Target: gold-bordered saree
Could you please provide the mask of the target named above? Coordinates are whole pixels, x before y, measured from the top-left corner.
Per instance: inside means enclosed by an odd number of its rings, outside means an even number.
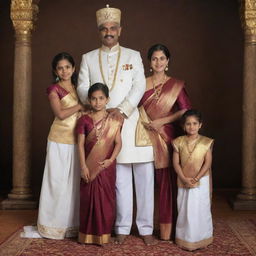
[[[173,112],[173,108],[184,85],[183,81],[175,80],[177,79],[170,78],[162,87],[160,94],[157,100],[154,93],[152,89],[148,91],[149,97],[143,97],[141,101],[141,105],[139,107],[140,118],[137,125],[136,134],[136,146],[140,146],[153,145],[154,152],[154,156],[155,168],[159,169],[168,167],[170,159],[168,146],[173,138],[174,134],[172,124],[167,124],[160,128],[159,132],[144,129],[143,123],[148,123],[153,120],[165,117],[169,115]],[[184,104],[186,109],[190,104]]]
[[[163,85],[157,85],[156,90],[161,91],[156,97],[154,88],[146,91],[139,105],[140,118],[136,130],[136,145],[139,146],[153,145],[156,174],[155,176],[158,189],[159,216],[160,232],[160,237],[165,240],[174,239],[174,229],[172,228],[176,221],[176,202],[177,194],[176,175],[171,165],[170,157],[171,149],[170,145],[172,140],[175,136],[176,128],[174,124],[166,124],[161,128],[159,132],[151,131],[145,129],[143,123],[147,123],[153,120],[165,117],[174,113],[179,110],[190,108],[190,103],[184,87],[184,82],[170,77]]]
[[[84,243],[102,244],[110,242],[112,226],[113,226],[115,218],[115,190],[116,168],[116,162],[114,161],[108,168],[102,169],[98,163],[111,157],[113,151],[115,146],[115,138],[117,131],[120,129],[121,123],[108,117],[104,120],[100,120],[97,124],[94,125],[90,116],[86,115],[79,119],[78,126],[77,128],[79,133],[85,134],[86,138],[85,147],[85,153],[86,163],[89,169],[91,182],[86,183],[81,179],[80,190],[80,219],[79,242]],[[95,127],[101,124],[99,123],[104,123],[103,130],[101,136],[97,136]]]

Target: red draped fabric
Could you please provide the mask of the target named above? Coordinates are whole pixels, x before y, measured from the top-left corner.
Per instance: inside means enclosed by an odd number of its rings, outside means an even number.
[[[48,95],[53,91],[57,93],[60,99],[61,99],[66,96],[69,92],[68,92],[58,84],[54,84],[50,86],[49,86],[46,91],[47,95]]]
[[[80,188],[80,219],[79,242],[84,243],[91,243],[102,244],[110,242],[110,236],[113,224],[114,224],[116,208],[115,199],[116,162],[114,161],[108,168],[102,169],[99,173],[97,170],[95,177],[90,183],[86,183],[81,179]],[[111,157],[114,147],[114,141],[111,143],[105,143],[104,139],[107,139],[108,131],[104,132],[99,147],[103,147],[107,144],[107,148],[104,149],[95,153],[92,151],[98,148],[97,139],[94,130],[93,121],[90,116],[86,115],[79,119],[77,127],[77,133],[86,135],[85,150],[85,159],[87,160],[93,152],[96,160],[102,156],[103,160]],[[107,122],[106,121],[105,130],[109,129],[111,134],[115,137],[115,132],[112,131],[119,126],[114,126]],[[91,175],[94,170],[90,170],[91,165],[87,163]]]
[[[169,239],[171,234],[171,238],[174,239],[174,234],[175,228],[172,228],[175,224],[177,214],[176,213],[177,184],[176,180],[177,180],[176,174],[171,164],[172,152],[171,142],[176,136],[176,131],[174,123],[165,124],[159,131],[160,138],[167,146],[166,148],[169,151],[168,158],[165,162],[169,165],[164,168],[155,168],[156,181],[159,193],[158,195],[159,209],[159,218],[161,237],[163,239]],[[184,109],[188,109],[191,107],[190,102],[184,87],[184,82],[173,78],[170,78],[162,87],[161,93],[158,100],[154,96],[154,88],[146,91],[138,107],[143,106],[149,119],[153,121],[154,120],[174,114],[177,111]],[[157,142],[159,138],[152,138],[153,134],[150,136],[154,142],[153,144],[155,159],[159,157],[160,161],[164,149],[161,148]],[[162,163],[157,163],[159,164],[154,166],[161,166]]]

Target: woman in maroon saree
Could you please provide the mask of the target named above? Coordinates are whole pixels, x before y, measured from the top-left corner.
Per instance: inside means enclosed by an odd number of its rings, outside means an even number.
[[[80,216],[79,243],[99,244],[100,245],[110,242],[112,226],[114,225],[116,207],[115,203],[116,157],[121,149],[120,122],[110,118],[105,108],[109,98],[107,86],[98,83],[91,86],[88,92],[88,97],[93,109],[92,113],[83,116],[79,119],[77,127],[78,135],[79,156],[81,168],[80,201]]]
[[[177,136],[174,122],[178,120],[186,110],[190,108],[190,103],[184,87],[184,82],[167,76],[165,71],[168,71],[168,64],[170,56],[168,49],[164,45],[158,44],[151,47],[148,52],[148,58],[151,64],[152,76],[147,78],[147,89],[139,104],[140,118],[141,124],[145,127],[147,132],[143,135],[143,129],[140,129],[140,125],[137,126],[138,135],[136,140],[138,145],[145,145],[147,141],[153,145],[154,153],[155,169],[156,181],[158,188],[159,215],[160,231],[160,238],[164,240],[173,240],[174,236],[176,215],[176,203],[177,191],[176,176],[171,163],[172,152],[171,141]]]

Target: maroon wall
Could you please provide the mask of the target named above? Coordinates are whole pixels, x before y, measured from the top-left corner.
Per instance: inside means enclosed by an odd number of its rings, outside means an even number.
[[[108,1],[110,6],[119,7],[122,11],[122,24],[123,28],[120,40],[120,45],[141,51],[147,76],[149,69],[146,54],[148,48],[154,43],[163,43],[168,47],[172,55],[169,74],[186,81],[187,89],[194,107],[202,111],[204,118],[204,125],[203,134],[215,138],[213,170],[214,186],[220,188],[231,188],[240,187],[241,173],[241,116],[243,45],[243,35],[240,23],[238,2],[234,0],[215,1],[211,0],[162,0],[118,1]],[[96,0],[92,1],[78,0],[74,1],[66,0],[56,0],[54,1],[41,1],[39,5],[40,12],[38,16],[37,28],[33,35],[33,115],[31,139],[32,143],[32,155],[33,189],[37,194],[40,188],[44,164],[47,135],[53,118],[45,92],[46,88],[51,82],[51,71],[50,64],[53,56],[59,52],[66,51],[73,55],[79,68],[81,54],[100,46],[96,25],[95,16],[95,11],[104,6],[104,1]],[[12,118],[13,51],[14,43],[13,31],[9,16],[9,1],[1,1],[0,29],[1,33],[0,50],[1,58],[0,69],[2,76],[0,105],[2,110],[1,135],[1,189],[11,188],[11,146],[12,140],[11,136]]]

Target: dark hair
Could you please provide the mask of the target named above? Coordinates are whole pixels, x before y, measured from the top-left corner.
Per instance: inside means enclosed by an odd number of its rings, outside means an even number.
[[[151,61],[152,56],[155,51],[163,51],[163,52],[167,58],[168,59],[170,59],[170,53],[167,47],[161,44],[156,44],[152,46],[151,46],[149,50],[148,51],[147,56],[149,61]]]
[[[88,98],[90,99],[92,95],[95,91],[102,91],[106,97],[107,99],[109,96],[109,90],[107,86],[107,85],[100,83],[96,83],[94,84],[89,88],[88,93]]]
[[[196,117],[200,124],[201,122],[202,124],[202,116],[200,112],[198,110],[194,109],[190,109],[188,110],[182,115],[181,120],[182,124],[184,125],[186,121],[187,118],[191,116],[192,116]]]
[[[75,63],[73,58],[70,54],[65,52],[61,52],[54,57],[52,61],[52,74],[54,79],[54,83],[55,83],[57,79],[56,70],[58,64],[60,60],[66,60],[73,66],[71,67],[75,67]],[[75,71],[72,76],[71,79],[72,84],[76,86],[77,84],[77,75],[76,71]]]

